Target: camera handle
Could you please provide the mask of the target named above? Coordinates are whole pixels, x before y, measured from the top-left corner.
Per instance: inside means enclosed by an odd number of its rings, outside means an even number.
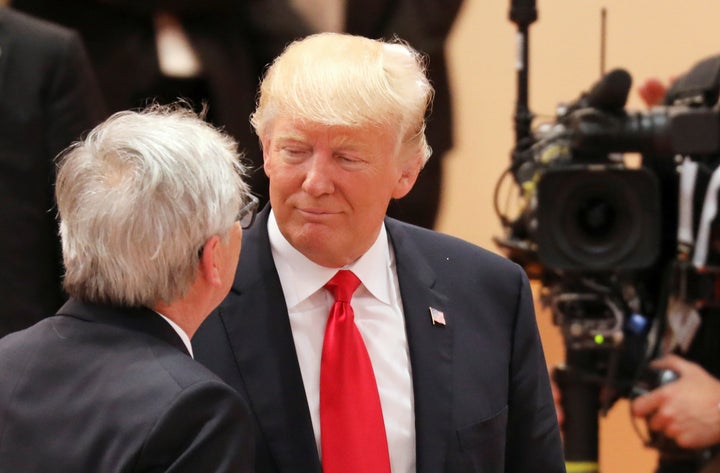
[[[508,18],[517,25],[518,30],[516,40],[517,54],[515,66],[517,71],[517,99],[514,120],[516,143],[512,156],[513,165],[522,162],[520,154],[527,145],[531,135],[531,127],[533,115],[528,106],[529,56],[529,27],[537,18],[537,12],[535,0],[512,0]]]
[[[586,351],[567,351],[567,365],[553,368],[552,377],[561,393],[561,404],[564,414],[564,421],[562,426],[564,453],[567,473],[599,473],[599,458],[598,453],[600,397],[600,385],[582,374],[584,370],[574,368],[593,364],[592,355]]]

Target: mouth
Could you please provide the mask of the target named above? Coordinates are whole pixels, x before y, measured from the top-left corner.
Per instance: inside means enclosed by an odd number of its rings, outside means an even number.
[[[307,207],[309,208],[298,208],[296,209],[299,213],[304,218],[308,220],[317,220],[326,219],[334,216],[339,215],[340,212],[332,211],[325,209]]]

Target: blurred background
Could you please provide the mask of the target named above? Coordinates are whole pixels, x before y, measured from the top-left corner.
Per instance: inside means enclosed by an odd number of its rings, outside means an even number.
[[[717,37],[717,20],[720,16],[720,3],[703,0],[537,0],[539,19],[530,26],[529,108],[537,116],[552,119],[557,104],[575,99],[601,77],[601,11],[606,11],[605,71],[621,66],[633,76],[634,82],[628,103],[628,110],[644,108],[636,86],[649,77],[657,77],[665,82],[706,56],[720,52]],[[447,44],[447,50],[455,111],[455,146],[444,160],[445,172],[437,230],[454,235],[498,252],[491,238],[501,235],[501,227],[493,209],[493,192],[496,182],[509,163],[514,141],[513,119],[516,99],[516,25],[508,20],[510,1],[465,0]],[[600,423],[600,464],[602,473],[652,472],[656,453],[644,447],[632,428],[627,401],[620,401]],[[538,307],[538,318],[549,366],[562,362],[564,351],[559,331],[551,322],[550,314]]]
[[[709,55],[720,53],[720,46],[716,35],[720,3],[697,0],[676,1],[664,0],[537,0],[538,20],[530,26],[530,70],[529,107],[534,114],[551,118],[558,103],[573,100],[601,77],[601,10],[606,9],[605,70],[623,67],[633,76],[633,84],[627,109],[644,109],[636,86],[649,77],[659,77],[663,82],[687,70],[697,61]],[[456,114],[455,146],[445,161],[445,179],[437,229],[499,252],[491,240],[502,231],[492,205],[494,184],[509,162],[514,140],[513,120],[516,97],[516,25],[508,20],[510,1],[466,0],[449,39],[448,51]],[[602,473],[652,472],[656,453],[644,447],[631,426],[628,403],[620,400],[600,422],[600,464]],[[550,314],[538,308],[538,319],[549,365],[561,362],[565,355],[558,328],[552,325]]]

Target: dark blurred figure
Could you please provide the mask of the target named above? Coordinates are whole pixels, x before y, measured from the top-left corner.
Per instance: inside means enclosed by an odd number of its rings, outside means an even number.
[[[247,16],[243,0],[11,0],[16,8],[76,29],[83,37],[102,90],[111,112],[141,107],[152,100],[161,103],[175,102],[181,96],[199,109],[204,101],[208,103],[207,121],[221,127],[239,142],[253,170],[249,181],[253,190],[264,202],[267,198],[267,181],[261,169],[261,153],[249,122],[249,116],[254,108],[254,97],[261,66],[255,63],[249,52]]]
[[[80,38],[72,31],[25,15],[0,5],[0,268],[0,298],[3,302],[0,312],[0,337],[29,326],[57,310],[65,299],[61,286],[62,267],[52,185],[55,171],[54,158],[62,150],[104,118],[104,105]]]
[[[634,400],[631,405],[633,415],[646,421],[655,438],[663,439],[659,452],[659,459],[656,473],[720,473],[720,346],[717,341],[720,331],[720,308],[715,291],[703,304],[675,296],[666,314],[665,330],[663,336],[663,357],[653,362],[653,368],[674,371],[678,376],[677,380],[659,387]],[[697,62],[687,71],[664,82],[657,78],[649,78],[639,86],[638,91],[647,106],[675,106],[681,104],[691,104],[715,107],[720,93],[720,56],[712,55]],[[714,192],[711,184],[716,178],[720,161],[717,154],[700,158],[695,185],[695,206],[693,210],[699,217],[707,214],[707,194]],[[697,218],[693,222],[695,239],[691,254],[694,267],[702,268],[710,275],[718,273],[718,251],[713,236],[707,248],[700,245],[701,219]],[[694,290],[701,286],[701,281],[686,282]],[[705,259],[697,255],[702,250],[706,251]]]
[[[427,56],[429,78],[435,90],[435,96],[431,113],[428,118],[426,134],[434,157],[428,161],[412,191],[401,200],[393,200],[388,210],[390,216],[428,228],[433,228],[436,222],[441,196],[443,171],[443,157],[453,146],[453,128],[451,94],[449,83],[445,50],[446,41],[463,0],[250,0],[250,19],[258,35],[254,47],[261,63],[270,63],[292,40],[320,31],[344,32],[374,39],[399,37]]]

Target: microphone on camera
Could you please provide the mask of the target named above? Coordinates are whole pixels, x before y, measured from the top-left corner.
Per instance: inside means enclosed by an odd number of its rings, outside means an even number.
[[[619,111],[624,109],[632,83],[632,78],[630,74],[623,69],[614,69],[602,77],[591,89],[585,96],[584,101],[587,106],[607,111]]]
[[[514,23],[527,26],[537,20],[538,15],[535,3],[535,0],[511,0],[511,6],[509,16],[510,20]]]

